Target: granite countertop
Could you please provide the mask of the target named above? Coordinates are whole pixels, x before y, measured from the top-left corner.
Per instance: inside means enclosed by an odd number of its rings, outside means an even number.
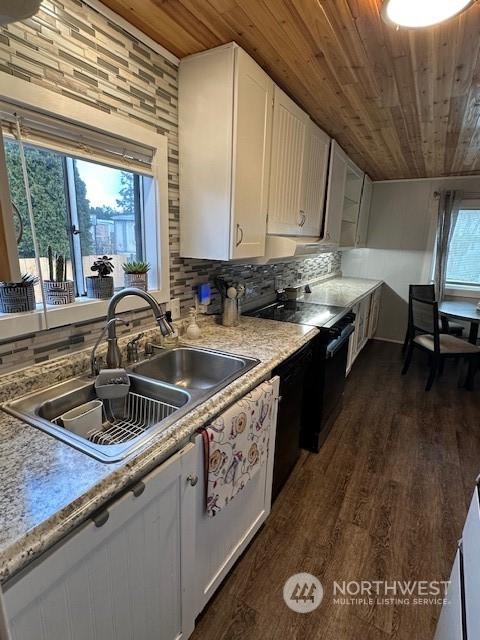
[[[382,284],[382,280],[338,276],[311,286],[311,294],[303,294],[299,299],[308,302],[324,304],[343,307],[352,307],[360,300]]]
[[[181,340],[185,343],[260,359],[259,364],[183,417],[166,430],[149,439],[144,448],[119,463],[102,463],[0,410],[0,580],[1,584],[84,521],[103,504],[149,471],[185,444],[195,431],[263,380],[274,368],[317,334],[318,330],[307,326],[243,317],[238,327],[228,328],[218,325],[212,317],[202,322],[202,337],[195,341]],[[45,388],[83,373],[88,369],[90,349],[0,377],[0,402],[19,397],[36,389]],[[146,332],[145,339],[154,340],[158,335],[158,330],[153,328]],[[126,335],[119,342],[124,350],[127,339]]]

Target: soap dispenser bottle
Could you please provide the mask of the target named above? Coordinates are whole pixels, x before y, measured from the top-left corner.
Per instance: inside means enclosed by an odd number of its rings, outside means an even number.
[[[196,309],[192,307],[189,312],[189,323],[186,330],[186,334],[187,338],[192,339],[192,340],[197,339],[201,336],[201,332],[200,328],[197,323],[196,316]]]

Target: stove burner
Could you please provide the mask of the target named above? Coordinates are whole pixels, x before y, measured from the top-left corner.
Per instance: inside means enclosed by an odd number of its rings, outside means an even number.
[[[319,327],[327,327],[331,326],[333,320],[337,320],[349,310],[341,307],[322,304],[318,304],[300,301],[286,301],[284,302],[276,302],[256,310],[245,313],[245,315],[260,318]]]

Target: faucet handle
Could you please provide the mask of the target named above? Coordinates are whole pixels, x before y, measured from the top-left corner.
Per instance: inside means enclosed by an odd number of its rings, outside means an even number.
[[[103,357],[101,356],[94,356],[93,359],[92,366],[91,377],[96,376],[97,376],[102,368],[104,368],[105,362]]]
[[[166,350],[163,346],[147,341],[145,345],[144,353],[145,357],[149,357],[153,356],[156,350],[161,351]]]
[[[132,347],[144,336],[144,332],[141,332],[134,338],[127,343],[127,347],[130,346]]]
[[[138,350],[138,342],[144,335],[143,331],[134,338],[127,343],[127,361],[130,363],[134,362],[138,362],[139,357]]]

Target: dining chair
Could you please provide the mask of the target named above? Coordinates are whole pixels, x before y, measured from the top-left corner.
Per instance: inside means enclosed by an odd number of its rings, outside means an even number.
[[[411,331],[409,336],[406,355],[402,371],[402,375],[406,374],[410,365],[414,347],[418,348],[428,353],[430,357],[430,371],[425,388],[426,392],[431,389],[436,374],[446,358],[465,358],[468,363],[468,372],[465,386],[468,390],[473,390],[473,379],[480,360],[480,348],[457,337],[440,332],[438,302],[411,297]]]
[[[423,300],[430,301],[435,301],[435,288],[434,284],[409,284],[408,322],[407,328],[402,349],[402,353],[405,353],[409,340],[409,335],[411,324],[411,301],[412,297]],[[450,320],[445,316],[440,316],[440,332],[453,335],[459,337],[463,336],[464,326],[461,324]]]

